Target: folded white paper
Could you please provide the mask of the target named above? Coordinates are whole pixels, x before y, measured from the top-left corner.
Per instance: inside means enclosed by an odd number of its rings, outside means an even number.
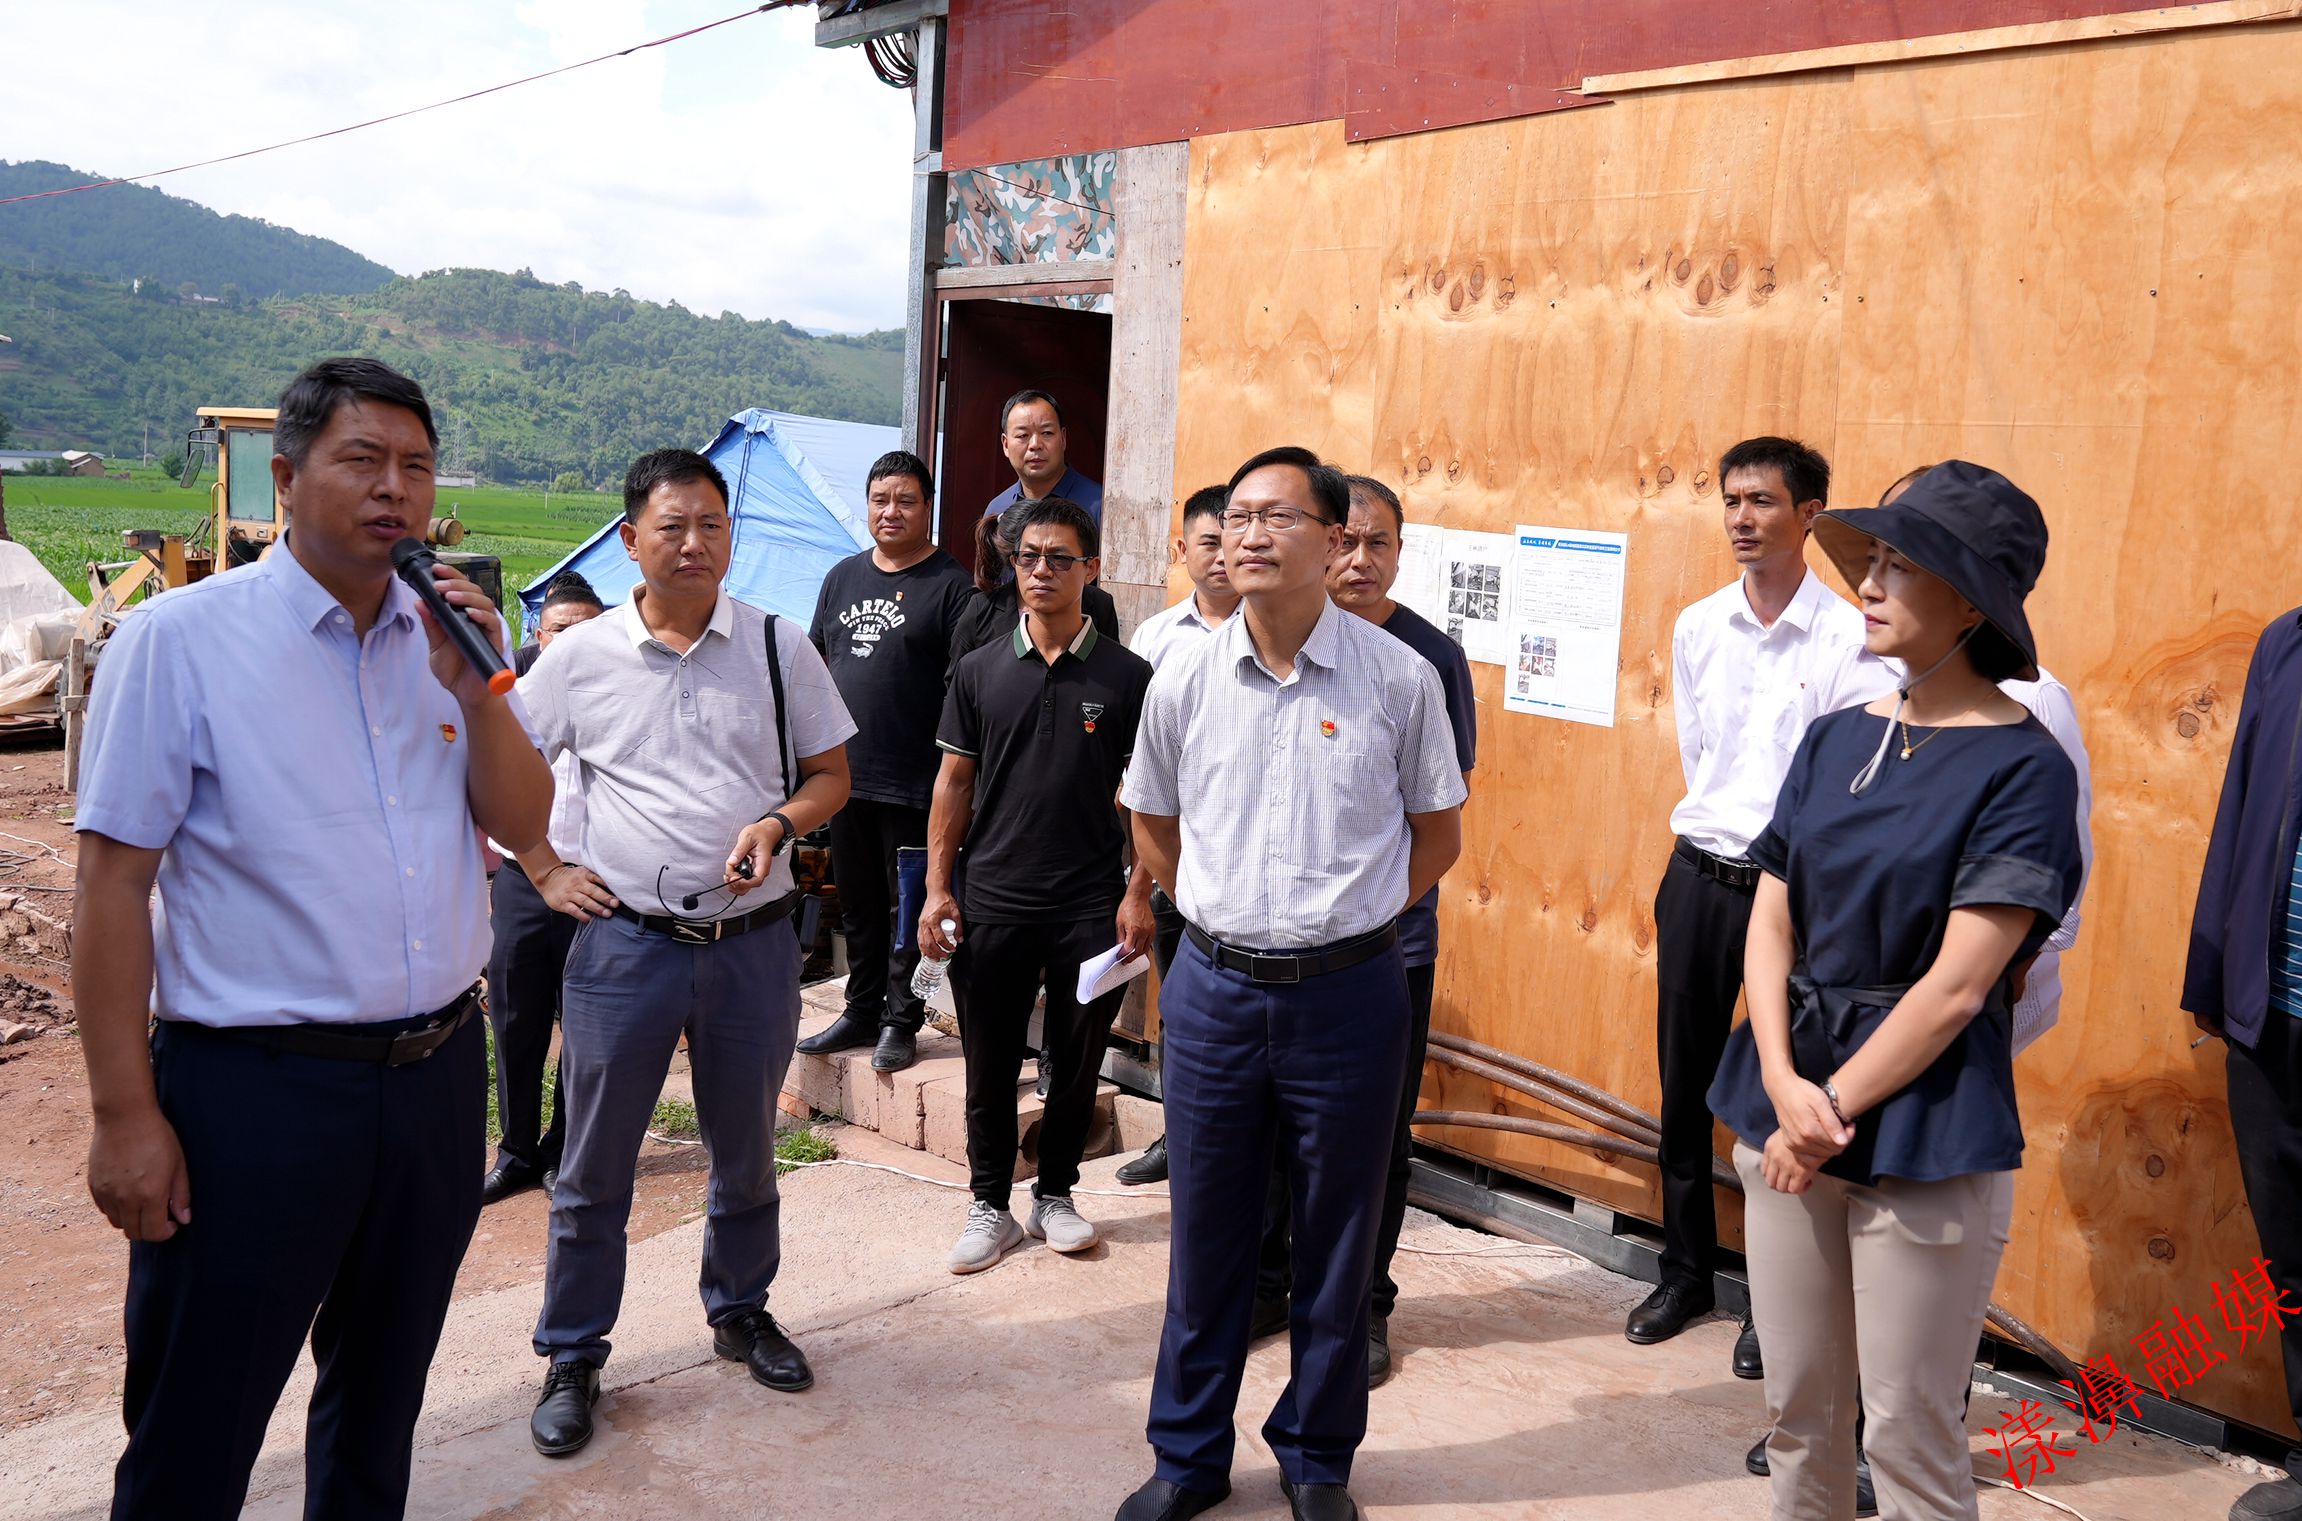
[[[1146,972],[1151,964],[1149,957],[1141,952],[1129,957],[1121,946],[1114,946],[1111,950],[1083,963],[1079,972],[1077,986],[1077,1001],[1084,1004],[1102,996]]]

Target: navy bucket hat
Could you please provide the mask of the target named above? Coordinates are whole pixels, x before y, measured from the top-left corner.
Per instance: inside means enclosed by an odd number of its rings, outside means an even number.
[[[2045,564],[2049,531],[2037,502],[1999,473],[1967,461],[1953,460],[1929,468],[1891,506],[1826,510],[1815,518],[1812,534],[1856,595],[1866,574],[1870,540],[1876,540],[1921,569],[1941,579],[1983,615],[1988,626],[1974,638],[1998,637],[2020,655],[2019,679],[2037,679],[2036,644],[2022,606]]]

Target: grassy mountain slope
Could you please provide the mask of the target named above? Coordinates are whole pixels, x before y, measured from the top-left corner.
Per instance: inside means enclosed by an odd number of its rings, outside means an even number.
[[[246,298],[319,292],[368,292],[394,278],[394,271],[340,244],[243,216],[227,216],[150,187],[124,185],[0,207],[0,268],[77,271],[125,283],[141,279],[174,292],[187,283],[203,294],[223,295],[228,284]],[[0,162],[0,199],[98,181],[104,177],[48,162]]]

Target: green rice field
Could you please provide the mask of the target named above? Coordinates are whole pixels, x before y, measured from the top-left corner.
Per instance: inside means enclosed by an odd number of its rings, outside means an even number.
[[[6,476],[4,490],[9,535],[30,548],[57,578],[85,602],[89,594],[88,561],[123,559],[122,532],[141,528],[192,534],[206,517],[210,476],[188,491],[154,469],[137,469],[130,479]],[[560,559],[620,509],[619,499],[609,493],[548,493],[540,489],[485,487],[439,489],[436,512],[453,512],[468,526],[460,551],[495,555],[502,561],[506,593],[524,585]]]

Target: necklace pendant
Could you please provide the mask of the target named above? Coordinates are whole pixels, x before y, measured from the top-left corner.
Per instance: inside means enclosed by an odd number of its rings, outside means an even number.
[[[1914,748],[1906,743],[1900,750],[1900,759],[1906,762],[1912,758]]]

